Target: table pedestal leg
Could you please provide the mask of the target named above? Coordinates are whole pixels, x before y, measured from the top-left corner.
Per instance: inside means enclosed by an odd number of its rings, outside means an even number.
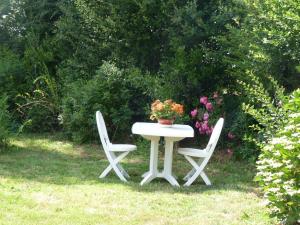
[[[158,160],[158,149],[159,137],[153,137],[151,140],[151,151],[150,156],[149,173],[148,171],[145,175],[144,173],[144,178],[141,182],[140,185],[143,185],[148,183],[156,177],[157,177],[158,171],[157,172]]]
[[[165,137],[165,150],[164,165],[164,169],[162,173],[162,177],[163,177],[167,180],[174,186],[178,186],[179,188],[179,185],[177,181],[173,175],[172,174],[172,166],[173,152],[173,148],[174,142],[171,138]]]

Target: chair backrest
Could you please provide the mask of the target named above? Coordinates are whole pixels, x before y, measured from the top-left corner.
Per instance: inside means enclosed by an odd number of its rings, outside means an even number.
[[[98,131],[100,138],[101,142],[105,152],[108,152],[109,150],[109,145],[111,145],[111,143],[109,139],[106,127],[105,122],[102,115],[100,111],[97,111],[96,114],[96,119]]]
[[[221,133],[224,122],[224,119],[222,118],[220,118],[217,122],[215,126],[211,135],[210,139],[206,148],[206,151],[210,153],[211,154],[212,154],[216,146]]]

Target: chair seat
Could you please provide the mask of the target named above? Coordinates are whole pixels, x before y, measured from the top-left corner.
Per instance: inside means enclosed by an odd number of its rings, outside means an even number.
[[[133,151],[137,149],[138,148],[134,145],[126,144],[111,144],[109,147],[109,151],[120,152]]]
[[[179,148],[178,151],[179,154],[186,155],[194,157],[207,157],[208,154],[206,150],[201,149],[187,148]]]

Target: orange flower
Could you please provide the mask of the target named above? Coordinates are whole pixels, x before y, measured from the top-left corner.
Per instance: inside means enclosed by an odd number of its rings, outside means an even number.
[[[164,108],[164,104],[160,102],[156,105],[155,109],[158,111],[162,111]]]
[[[156,111],[157,107],[158,104],[161,103],[160,100],[156,100],[156,101],[152,103],[151,108],[152,111]]]
[[[152,120],[162,118],[174,118],[174,119],[178,116],[182,116],[184,112],[183,107],[183,105],[179,104],[178,104],[171,99],[168,99],[163,102],[162,102],[159,100],[155,100],[151,105],[151,112],[150,119]]]
[[[174,103],[172,105],[172,110],[179,114],[180,115],[184,114],[183,113],[183,105]]]
[[[173,104],[173,100],[172,99],[168,99],[164,101],[164,104],[172,105]]]

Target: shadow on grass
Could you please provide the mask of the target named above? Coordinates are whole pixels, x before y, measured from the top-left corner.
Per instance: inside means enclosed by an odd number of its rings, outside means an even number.
[[[214,160],[207,166],[207,173],[211,180],[213,185],[209,187],[204,185],[200,177],[191,187],[185,188],[174,188],[168,182],[163,179],[156,179],[147,185],[141,186],[139,184],[142,179],[141,175],[148,170],[149,153],[144,149],[139,149],[135,153],[129,154],[126,161],[122,164],[131,177],[128,183],[121,182],[113,171],[104,179],[98,179],[101,172],[107,167],[108,163],[103,151],[92,146],[81,146],[79,152],[78,147],[73,150],[62,152],[34,144],[29,147],[14,146],[8,151],[0,153],[0,177],[11,178],[18,180],[25,180],[60,185],[82,185],[86,184],[101,185],[118,185],[127,186],[139,192],[158,192],[181,193],[187,194],[196,192],[198,193],[216,190],[235,190],[243,192],[249,192],[254,190],[252,179],[254,174],[253,166],[246,163],[230,161],[224,162]],[[191,168],[189,164],[181,157],[174,153],[175,157],[173,164],[173,171],[178,176],[178,180],[181,185],[183,184],[182,178]],[[76,154],[72,153],[77,150]]]

